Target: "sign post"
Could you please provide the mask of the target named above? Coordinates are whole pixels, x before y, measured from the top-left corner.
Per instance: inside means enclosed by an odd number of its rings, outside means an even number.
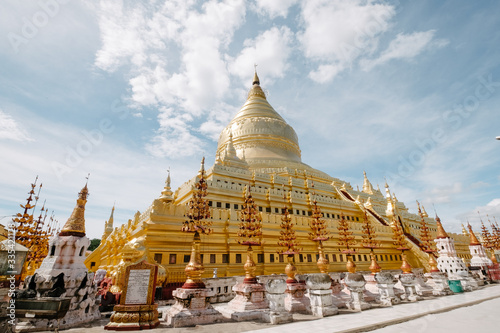
[[[154,303],[154,299],[158,266],[143,261],[126,267],[125,276],[125,286],[120,299],[120,304],[114,307],[114,314],[111,316],[110,321],[104,328],[107,330],[134,330],[153,329],[159,325],[158,314],[158,305]]]

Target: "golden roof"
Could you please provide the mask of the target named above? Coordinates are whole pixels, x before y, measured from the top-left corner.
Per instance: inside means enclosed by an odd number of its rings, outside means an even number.
[[[436,218],[435,218],[437,226],[437,239],[449,238],[449,237],[443,227],[441,223],[440,219],[436,214]]]
[[[88,191],[87,185],[85,185],[79,193],[76,205],[71,215],[67,221],[59,234],[61,236],[76,236],[81,237],[85,236],[85,220],[84,216],[85,210],[85,205],[87,201]]]

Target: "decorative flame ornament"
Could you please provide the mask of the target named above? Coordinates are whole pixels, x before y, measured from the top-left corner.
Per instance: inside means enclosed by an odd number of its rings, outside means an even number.
[[[256,265],[253,259],[253,252],[252,245],[261,246],[262,230],[262,221],[256,205],[250,192],[250,187],[245,187],[244,199],[244,203],[240,212],[240,220],[241,222],[239,226],[238,237],[238,243],[241,245],[248,245],[247,252],[247,259],[244,265],[245,275],[244,283],[249,284],[254,284],[258,282],[255,276]]]
[[[209,235],[213,230],[209,228],[212,224],[212,221],[207,221],[210,217],[210,208],[207,200],[203,199],[207,194],[207,184],[205,179],[204,160],[203,156],[201,163],[201,167],[198,175],[199,179],[195,186],[196,190],[195,190],[191,199],[187,204],[188,208],[187,217],[190,219],[183,223],[182,230],[183,232],[194,233],[190,260],[185,269],[186,276],[187,278],[182,288],[187,289],[192,289],[205,288],[205,284],[202,282],[201,277],[204,271],[203,264],[201,260],[200,247],[201,241],[200,234]]]

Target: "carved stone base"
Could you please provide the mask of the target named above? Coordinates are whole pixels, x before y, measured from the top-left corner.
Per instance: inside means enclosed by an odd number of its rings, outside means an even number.
[[[293,313],[312,314],[310,303],[310,300],[307,296],[307,286],[303,283],[287,283],[287,287],[285,293],[285,307],[287,311]]]
[[[306,284],[309,289],[309,295],[311,307],[312,314],[319,317],[323,317],[330,316],[334,315],[338,313],[338,308],[333,304],[333,300],[331,286],[331,279],[329,275],[322,273],[316,273],[307,275]]]
[[[364,287],[366,283],[362,274],[358,273],[347,273],[344,281],[351,294],[351,300],[347,303],[347,307],[352,310],[361,311],[371,308],[371,305],[364,300],[364,295],[365,289]]]
[[[265,289],[263,284],[257,283],[248,284],[244,283],[235,284],[232,289],[237,295],[224,307],[218,308],[225,317],[237,321],[262,320],[264,310],[269,309],[269,304],[265,294]]]
[[[375,279],[375,275],[369,274],[368,274],[364,276],[366,282],[364,292],[364,299],[366,302],[373,303],[379,303],[380,296],[379,289],[377,285],[377,281]]]
[[[178,288],[173,293],[176,302],[169,310],[165,312],[164,319],[167,325],[174,327],[182,327],[195,326],[201,324],[224,322],[228,321],[222,316],[222,314],[213,308],[208,300],[215,294],[209,289],[204,288],[198,289],[188,289]]]
[[[263,315],[263,320],[272,324],[281,324],[291,322],[294,320],[292,314],[287,311],[285,307],[285,292],[287,288],[287,284],[284,280],[280,279],[273,279],[266,282],[267,299],[269,300],[269,312],[265,312]]]
[[[391,273],[387,272],[381,272],[376,274],[375,279],[376,280],[380,296],[379,299],[380,305],[385,306],[390,306],[398,304],[402,301],[400,299],[395,293],[394,287],[397,281]]]
[[[136,330],[153,329],[160,324],[158,317],[158,307],[157,303],[152,305],[116,305],[114,308],[114,312],[110,319],[110,322],[103,328],[107,330],[125,331]]]
[[[426,283],[431,287],[432,287],[433,291],[432,292],[434,296],[444,296],[453,294],[453,293],[449,287],[448,282],[447,276],[445,273],[439,272],[433,272],[429,273],[426,273],[425,276],[427,279]]]
[[[416,277],[414,273],[404,273],[399,275],[399,279],[403,287],[405,292],[404,295],[401,295],[401,299],[406,301],[415,302],[421,300],[421,297],[417,294],[416,289],[416,283],[417,285]]]

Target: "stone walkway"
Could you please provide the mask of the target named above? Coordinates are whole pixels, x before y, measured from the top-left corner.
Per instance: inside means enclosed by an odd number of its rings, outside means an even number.
[[[207,325],[185,328],[170,328],[159,326],[154,332],[212,333],[223,332],[296,333],[312,332],[316,333],[329,332],[364,332],[368,331],[379,332],[440,332],[447,331],[458,332],[475,331],[476,327],[492,328],[489,331],[496,331],[500,324],[500,316],[498,312],[500,305],[500,285],[489,285],[477,291],[429,299],[414,303],[406,303],[387,308],[376,308],[361,312],[353,312],[346,310],[341,310],[339,315],[319,319],[312,316],[302,315],[294,315],[294,323],[274,326],[266,323],[251,322],[229,323]],[[104,318],[86,327],[77,328],[61,331],[65,333],[87,333],[108,332],[102,328],[110,319]],[[455,330],[450,329],[456,326]]]

